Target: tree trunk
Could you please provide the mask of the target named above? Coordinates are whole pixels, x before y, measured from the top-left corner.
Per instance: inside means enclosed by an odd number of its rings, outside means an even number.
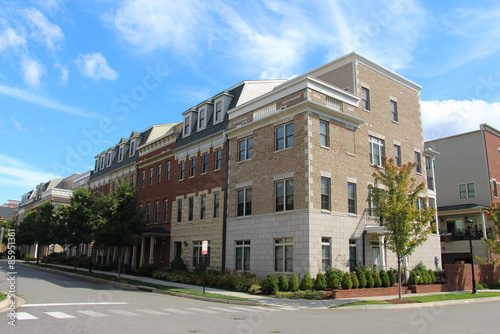
[[[48,266],[48,258],[50,250],[50,245],[48,248],[47,246],[46,253],[46,261],[45,265]]]
[[[402,300],[402,286],[401,263],[401,258],[398,254],[397,260],[398,258],[398,280],[399,296],[399,300]]]
[[[122,262],[121,256],[122,248],[120,247],[118,247],[118,278],[120,281],[121,277],[121,260]]]
[[[37,244],[37,265],[39,265],[40,250],[40,246],[41,245]]]
[[[75,252],[74,271],[78,270],[77,269],[77,265],[79,252],[79,247],[77,244]]]

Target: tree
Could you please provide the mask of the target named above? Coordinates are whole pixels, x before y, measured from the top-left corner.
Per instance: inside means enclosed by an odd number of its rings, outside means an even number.
[[[496,254],[500,254],[500,240],[496,237],[500,236],[500,204],[496,203],[490,206],[485,211],[487,216],[492,220],[493,224],[493,229],[494,233],[490,232],[487,239],[482,241],[492,252]]]
[[[40,252],[41,247],[50,245],[55,239],[54,235],[54,231],[56,223],[56,218],[54,214],[54,207],[52,203],[44,203],[39,206],[39,211],[33,227],[33,233],[35,241],[38,243],[37,256],[37,264],[39,264]]]
[[[422,208],[418,209],[416,205],[419,199],[419,195],[425,188],[425,183],[416,184],[416,179],[411,176],[413,170],[417,165],[417,163],[409,163],[399,167],[395,166],[393,158],[388,160],[384,158],[384,168],[380,168],[373,174],[375,185],[370,187],[370,192],[368,200],[372,202],[374,212],[379,216],[380,224],[384,226],[385,232],[386,247],[396,254],[398,263],[399,291],[399,298],[401,301],[401,263],[404,256],[411,255],[415,249],[428,240],[429,236],[435,229],[435,223],[430,223],[434,221],[435,212],[434,208]],[[426,199],[424,199],[424,207],[426,206]]]
[[[34,231],[34,227],[36,223],[37,215],[37,211],[29,211],[24,217],[17,227],[16,232],[16,243],[19,245],[24,245],[28,246],[28,256],[30,252],[30,249],[35,242]],[[28,259],[29,261],[29,256]]]

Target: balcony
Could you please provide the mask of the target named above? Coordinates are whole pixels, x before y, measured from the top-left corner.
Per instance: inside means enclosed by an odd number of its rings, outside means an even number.
[[[441,233],[440,236],[442,242],[458,241],[465,240],[469,240],[469,231],[465,231],[458,229],[456,231],[452,232],[445,233]],[[472,233],[472,240],[481,240],[482,237],[483,239],[483,231],[481,230],[473,230]],[[487,229],[487,233],[488,233],[490,229]]]

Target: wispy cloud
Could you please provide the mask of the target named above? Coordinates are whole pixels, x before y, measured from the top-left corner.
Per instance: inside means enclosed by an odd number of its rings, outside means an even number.
[[[17,99],[35,104],[66,113],[84,117],[97,117],[95,114],[89,113],[81,110],[77,108],[61,104],[57,102],[41,96],[37,95],[15,88],[0,85],[0,94],[12,97]]]
[[[10,27],[6,27],[0,34],[0,52],[4,51],[6,48],[11,47],[25,46],[26,44],[26,40],[25,36],[21,33],[14,30]]]
[[[12,123],[13,123],[14,128],[19,132],[23,132],[25,131],[21,124],[12,116],[10,118]]]
[[[101,79],[116,80],[118,75],[116,71],[112,69],[108,66],[106,58],[102,54],[98,52],[99,53],[87,54],[79,54],[75,61],[80,71],[83,75],[93,79],[97,81]]]
[[[62,42],[64,39],[64,35],[61,29],[58,25],[51,23],[41,12],[34,8],[28,8],[24,10],[25,17],[29,23],[30,27],[32,30],[32,37],[44,43],[48,49],[52,49],[56,47],[58,43]]]
[[[26,84],[33,88],[38,88],[40,85],[40,77],[44,74],[45,70],[44,66],[37,61],[37,60],[25,58],[22,62],[22,67],[24,80]]]
[[[460,101],[454,100],[445,100],[441,101],[421,101],[422,120],[424,127],[424,136],[425,140],[431,140],[458,134],[479,129],[479,124],[492,122],[500,119],[500,103],[491,103],[481,100],[464,100]]]
[[[46,182],[52,179],[59,178],[60,176],[42,171],[30,166],[19,160],[6,155],[0,154],[0,159],[3,163],[0,166],[0,185],[9,186],[30,187],[34,188],[37,185],[42,182]]]

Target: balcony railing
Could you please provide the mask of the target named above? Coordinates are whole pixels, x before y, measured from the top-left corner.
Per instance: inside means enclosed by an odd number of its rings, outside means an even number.
[[[326,105],[335,109],[342,111],[342,103],[341,101],[336,99],[329,96],[326,96]]]
[[[452,241],[469,240],[469,231],[468,231],[456,230],[458,231],[447,233],[442,233],[440,234],[441,240],[447,242]],[[472,240],[480,240],[483,236],[483,232],[482,230],[478,230],[476,231],[472,231]]]

